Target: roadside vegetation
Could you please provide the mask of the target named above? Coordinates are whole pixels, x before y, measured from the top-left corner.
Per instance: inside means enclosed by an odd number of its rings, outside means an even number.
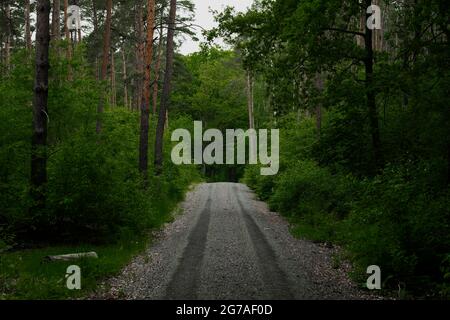
[[[258,128],[279,128],[281,137],[280,172],[275,178],[259,176],[259,168],[250,166],[246,169],[243,181],[253,188],[263,200],[268,201],[272,209],[285,215],[293,224],[292,232],[299,237],[341,245],[355,268],[355,279],[363,286],[367,278],[366,270],[369,265],[379,265],[382,273],[382,288],[387,292],[393,290],[400,297],[449,298],[450,278],[449,256],[450,252],[450,163],[449,54],[448,5],[442,1],[366,1],[352,2],[312,0],[308,1],[259,1],[245,14],[234,12],[231,7],[216,16],[220,26],[209,35],[223,35],[243,53],[244,67],[253,75],[255,84],[266,89],[256,116]],[[370,30],[366,24],[366,10],[372,2],[381,8],[382,30]]]
[[[64,11],[68,1],[4,1],[0,5],[0,299],[51,299],[86,297],[103,278],[113,275],[148,244],[150,232],[171,219],[171,214],[192,183],[200,180],[245,182],[263,199],[292,222],[292,232],[298,237],[340,245],[354,266],[354,279],[363,286],[368,265],[380,265],[384,290],[398,292],[400,297],[450,298],[450,165],[449,52],[448,0],[382,1],[305,0],[301,1],[255,0],[248,13],[236,13],[230,7],[215,15],[219,26],[205,33],[210,41],[222,36],[233,48],[225,51],[205,42],[199,52],[186,56],[177,53],[178,40],[195,34],[190,27],[194,6],[191,0],[101,1],[77,1],[90,28],[69,31]],[[171,149],[170,134],[176,128],[193,129],[193,120],[202,121],[205,129],[280,129],[280,173],[275,176],[261,176],[258,166],[174,166],[170,158]],[[68,291],[64,279],[67,263],[44,263],[46,255],[96,250],[99,259],[76,261],[82,268],[82,291]],[[367,8],[373,2],[382,8],[383,29],[373,31],[365,23]],[[36,20],[30,12],[39,12]]]
[[[99,135],[95,133],[97,100],[101,89],[85,65],[81,46],[71,61],[71,71],[75,81],[67,81],[68,62],[53,55],[49,99],[49,132],[48,185],[45,211],[39,215],[30,215],[28,209],[32,200],[27,188],[30,163],[30,100],[32,84],[32,64],[27,62],[27,52],[18,52],[13,58],[17,66],[8,78],[0,83],[1,144],[0,157],[0,204],[1,210],[0,223],[0,299],[28,298],[49,299],[82,296],[94,288],[96,283],[120,270],[138,251],[144,249],[149,239],[149,230],[158,228],[171,217],[171,213],[192,183],[201,179],[196,167],[176,167],[170,163],[170,136],[167,136],[165,171],[162,175],[151,179],[146,189],[142,187],[144,182],[137,168],[137,149],[139,133],[139,114],[122,107],[108,108],[103,116],[103,132]],[[60,254],[87,251],[97,251],[99,259],[71,262],[45,262],[44,257],[51,254]],[[82,267],[82,288],[80,292],[67,290],[65,277],[67,267],[74,263]],[[171,126],[191,128],[192,122],[185,119],[172,119]],[[151,128],[156,127],[152,120]]]

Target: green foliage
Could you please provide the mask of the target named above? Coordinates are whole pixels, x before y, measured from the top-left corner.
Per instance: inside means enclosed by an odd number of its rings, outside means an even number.
[[[223,130],[230,128],[244,128],[248,127],[245,82],[245,75],[237,55],[229,51],[222,51],[213,47],[209,48],[204,47],[202,51],[186,57],[179,57],[174,80],[173,112],[190,115],[195,120],[202,120],[205,128],[217,128]]]
[[[191,124],[187,123],[179,128],[191,128],[193,120],[202,121],[204,130],[216,128],[223,132],[227,129],[248,128],[245,73],[241,65],[239,56],[234,52],[221,50],[215,47],[203,46],[201,51],[187,56],[177,56],[174,75],[174,90],[172,98],[171,115],[175,115],[175,117],[186,116],[191,119]],[[221,166],[217,165],[208,165],[202,169],[208,181],[237,181],[243,174],[244,165],[237,165]]]
[[[406,282],[409,286],[427,288],[431,284],[442,281],[439,268],[444,256],[448,253],[448,249],[450,242],[450,222],[448,213],[449,197],[448,190],[437,193],[433,192],[433,185],[429,184],[431,171],[427,164],[413,164],[396,167],[389,167],[385,169],[384,173],[373,180],[366,180],[363,184],[362,191],[358,200],[353,207],[352,212],[347,222],[348,228],[348,246],[358,264],[363,266],[369,263],[381,266],[386,275],[397,281]]]
[[[27,52],[21,52],[14,56],[17,66],[6,81],[0,82],[2,98],[0,108],[3,120],[1,124],[0,174],[2,178],[0,184],[0,237],[5,244],[41,242],[60,243],[113,243],[130,234],[140,235],[150,228],[158,227],[177,202],[181,200],[191,182],[198,179],[197,169],[188,167],[176,167],[168,161],[165,165],[167,169],[162,177],[152,180],[147,191],[143,187],[143,182],[137,168],[138,133],[139,115],[121,108],[107,109],[102,117],[103,129],[100,135],[95,134],[95,124],[97,117],[97,107],[101,86],[97,84],[84,59],[85,54],[83,46],[78,46],[70,63],[57,55],[53,52],[50,78],[49,107],[48,183],[46,187],[47,198],[45,211],[38,215],[30,215],[29,183],[32,81],[30,76],[32,65],[18,63],[29,58]],[[170,144],[166,141],[166,158],[170,159]],[[69,63],[73,81],[67,81]]]
[[[275,177],[261,177],[258,166],[247,166],[243,181],[256,191],[260,198],[268,201],[272,209],[285,215],[293,225],[292,231],[295,236],[323,242],[334,242],[343,246],[354,263],[356,280],[363,282],[366,276],[365,272],[368,265],[379,265],[383,271],[384,288],[400,288],[419,294],[429,294],[429,290],[441,288],[433,294],[448,295],[448,250],[450,244],[450,216],[448,211],[450,195],[445,179],[446,163],[442,158],[419,160],[387,165],[382,172],[374,177],[364,177],[351,160],[344,165],[336,158],[327,162],[328,166],[320,166],[315,158],[319,149],[327,145],[330,150],[334,144],[339,151],[339,145],[351,141],[353,135],[342,135],[335,137],[329,134],[327,130],[344,130],[334,113],[327,114],[322,139],[317,140],[316,130],[308,118],[300,121],[289,115],[279,120],[281,135],[281,172]],[[351,157],[349,148],[349,156],[340,156],[339,160]],[[353,169],[356,174],[349,174],[348,169]],[[322,154],[332,154],[331,150]]]

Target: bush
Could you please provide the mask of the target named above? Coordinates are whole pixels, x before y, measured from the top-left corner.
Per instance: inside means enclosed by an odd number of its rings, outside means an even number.
[[[151,228],[160,226],[174,207],[183,197],[190,184],[200,178],[195,166],[174,166],[170,161],[170,136],[166,135],[164,174],[156,179],[152,176],[153,168],[149,167],[149,188],[144,191],[142,178],[137,168],[139,137],[139,114],[122,108],[106,109],[102,117],[103,128],[101,134],[96,133],[97,106],[101,89],[85,65],[83,46],[78,46],[71,62],[73,81],[67,81],[67,61],[54,55],[52,61],[49,98],[48,173],[45,210],[37,214],[30,215],[29,179],[30,173],[30,151],[32,80],[31,76],[25,79],[23,75],[31,74],[31,64],[17,64],[9,78],[0,82],[0,116],[5,119],[0,125],[0,248],[22,243],[33,245],[45,243],[114,243],[123,237],[136,236]],[[15,57],[19,62],[28,58],[26,53],[20,52]],[[186,123],[187,119],[171,119],[174,124]],[[150,130],[155,133],[153,121]],[[153,141],[149,141],[151,151]]]
[[[293,224],[293,233],[297,236],[325,242],[334,242],[344,246],[355,264],[355,273],[360,281],[366,278],[365,269],[370,265],[379,265],[382,269],[385,286],[395,288],[399,285],[423,293],[428,289],[439,288],[442,295],[448,294],[448,257],[450,245],[450,216],[448,212],[450,205],[450,192],[446,185],[443,160],[411,161],[401,165],[388,165],[381,174],[373,178],[356,178],[349,174],[331,173],[330,169],[321,167],[312,160],[291,161],[289,166],[283,166],[279,175],[268,179],[259,175],[259,168],[255,166],[248,166],[243,180],[263,199],[267,199],[272,209],[277,211],[288,217]]]
[[[383,174],[372,180],[366,180],[359,200],[354,204],[353,209],[348,221],[348,246],[358,264],[362,266],[373,264],[379,265],[387,276],[398,282],[407,283],[412,286],[419,287],[426,287],[442,280],[442,275],[439,268],[450,246],[450,221],[448,213],[449,201],[449,190],[436,194],[432,191],[433,187],[426,182],[430,182],[430,171],[426,169],[428,165],[416,164],[413,169],[412,165],[404,166],[388,167]]]

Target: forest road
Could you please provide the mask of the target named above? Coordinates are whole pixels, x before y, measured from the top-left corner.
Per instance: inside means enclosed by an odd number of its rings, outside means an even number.
[[[348,266],[343,262],[339,268],[332,262],[338,250],[295,238],[289,233],[289,225],[283,218],[269,210],[264,202],[258,201],[246,185],[229,183],[198,184],[187,196],[180,209],[183,212],[175,217],[175,221],[167,225],[156,236],[155,240],[145,253],[138,257],[124,269],[121,275],[110,280],[111,294],[116,296],[119,291],[122,298],[137,299],[197,299],[226,300],[233,299],[365,299],[370,298],[357,289],[347,276]]]

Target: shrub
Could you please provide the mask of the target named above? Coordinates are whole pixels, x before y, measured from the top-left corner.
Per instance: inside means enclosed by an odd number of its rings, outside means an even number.
[[[350,251],[354,253],[355,260],[361,267],[377,263],[392,280],[398,281],[421,287],[440,281],[441,275],[439,268],[450,246],[450,224],[448,210],[450,197],[448,190],[436,195],[432,190],[432,186],[427,183],[433,181],[428,165],[418,163],[414,166],[410,165],[388,167],[383,174],[372,180],[366,180],[359,200],[354,204],[353,209],[348,221],[348,234],[347,238]]]

